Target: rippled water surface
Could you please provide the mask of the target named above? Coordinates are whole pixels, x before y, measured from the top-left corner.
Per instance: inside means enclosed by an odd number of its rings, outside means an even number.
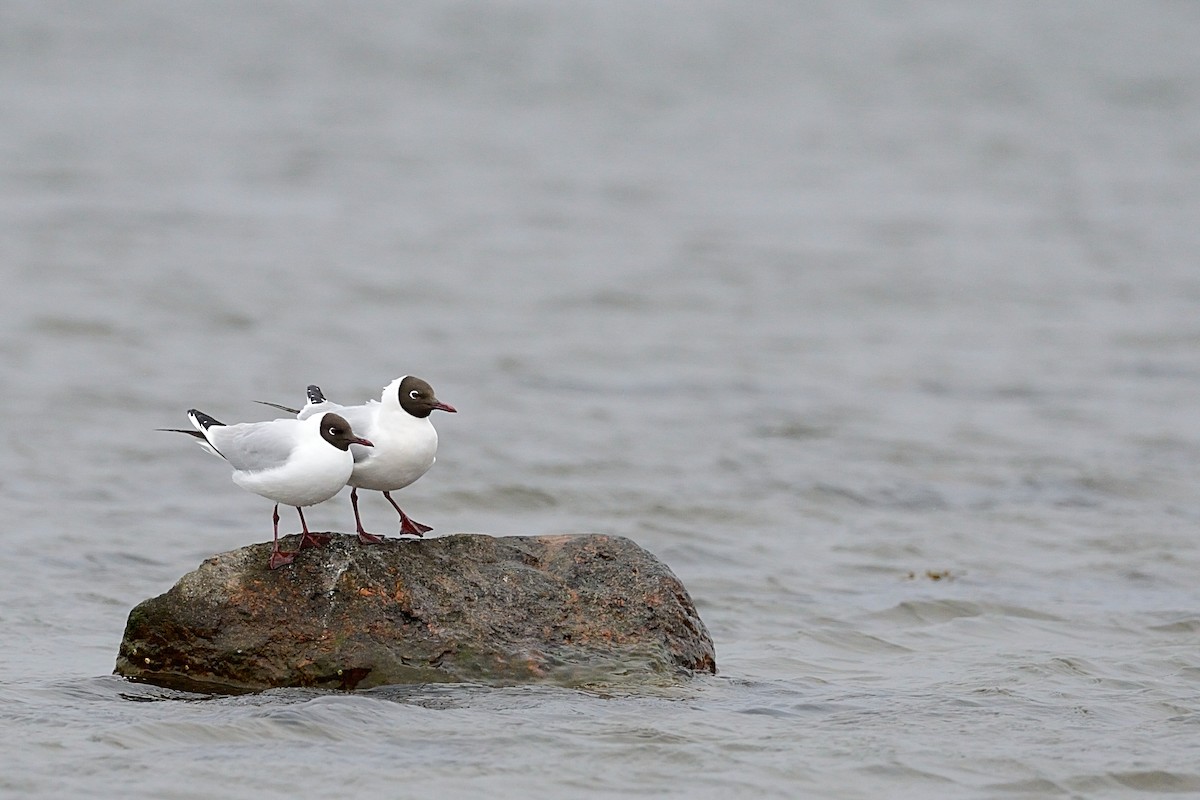
[[[9,3],[0,5],[0,355],[4,394],[0,482],[5,520],[0,566],[0,795],[16,797],[282,798],[287,797],[1093,797],[1200,791],[1200,6],[1176,2],[616,3]],[[400,686],[349,695],[288,691],[215,699],[131,684],[110,675],[128,610],[213,554],[270,537],[270,504],[234,487],[224,466],[158,427],[177,427],[193,405],[229,422],[269,416],[254,400],[298,403],[310,381],[337,399],[363,400],[406,372],[426,377],[460,414],[439,416],[439,464],[401,496],[407,512],[445,533],[531,534],[591,531],[630,536],[668,563],[688,587],[715,640],[720,674],[676,688],[604,693],[546,687]],[[317,527],[349,529],[346,495],[309,512]],[[394,523],[382,499],[363,500],[372,530]]]

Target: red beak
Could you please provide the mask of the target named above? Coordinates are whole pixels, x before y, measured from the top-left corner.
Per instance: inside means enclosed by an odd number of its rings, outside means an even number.
[[[445,403],[439,402],[434,406],[434,410],[442,410],[451,413],[457,413],[455,408]]]
[[[364,438],[357,438],[351,443],[354,443],[369,447],[373,447],[373,443],[368,440]]]

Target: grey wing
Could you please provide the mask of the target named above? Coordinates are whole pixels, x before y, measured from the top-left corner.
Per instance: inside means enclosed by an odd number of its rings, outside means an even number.
[[[332,412],[345,415],[343,406],[327,400],[316,404],[308,401],[304,406],[297,414],[297,418],[301,420],[307,419],[317,414],[322,414],[328,412]]]
[[[252,472],[276,467],[285,463],[296,446],[297,420],[281,419],[258,423],[247,423],[210,428],[207,432],[207,439],[235,469]]]
[[[334,411],[345,418],[357,435],[369,438],[374,427],[376,415],[375,411],[372,407],[364,405],[338,406],[328,410]]]

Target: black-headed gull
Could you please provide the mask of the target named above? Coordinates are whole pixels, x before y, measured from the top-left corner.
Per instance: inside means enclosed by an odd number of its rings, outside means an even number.
[[[379,401],[371,400],[362,405],[343,406],[327,400],[318,385],[308,386],[308,403],[300,410],[272,403],[263,403],[294,414],[303,421],[321,413],[335,412],[346,418],[354,428],[375,443],[370,450],[352,445],[353,471],[348,483],[352,488],[350,497],[356,521],[356,532],[361,543],[370,544],[382,541],[382,537],[365,531],[359,514],[357,488],[380,491],[400,515],[400,533],[420,536],[433,528],[411,520],[392,498],[390,492],[406,487],[426,473],[436,460],[438,437],[429,417],[436,409],[456,414],[456,408],[439,401],[429,383],[414,376],[402,376],[384,387]]]
[[[346,484],[354,468],[354,459],[349,450],[351,445],[360,448],[372,448],[372,442],[355,434],[350,423],[338,413],[313,414],[304,419],[284,419],[227,425],[193,408],[186,413],[195,430],[165,429],[194,436],[205,449],[223,458],[234,468],[232,479],[239,486],[276,502],[273,513],[274,545],[268,564],[271,570],[292,562],[297,552],[280,551],[278,537],[278,505],[282,503],[296,507],[302,524],[301,548],[327,543],[328,537],[308,530],[301,508],[322,502],[336,495]]]

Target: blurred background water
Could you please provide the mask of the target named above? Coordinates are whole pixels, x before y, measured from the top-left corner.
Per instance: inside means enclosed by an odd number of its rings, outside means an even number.
[[[15,797],[251,798],[309,796],[1084,797],[1200,792],[1200,414],[1200,5],[1177,2],[608,2],[94,3],[0,2],[0,368],[3,374],[0,594],[0,794]],[[270,538],[270,503],[233,487],[226,467],[158,427],[178,427],[191,406],[229,422],[269,417],[253,400],[299,403],[310,381],[338,400],[361,401],[408,372],[425,377],[460,414],[435,418],[443,440],[436,468],[399,496],[406,511],[444,533],[628,535],[666,561],[688,586],[717,644],[719,675],[671,691],[604,693],[551,688],[407,687],[344,695],[294,691],[204,700],[110,677],[127,612],[212,554]],[[346,494],[308,513],[318,528],[350,529]],[[367,527],[385,531],[395,516],[378,497],[365,498]]]

